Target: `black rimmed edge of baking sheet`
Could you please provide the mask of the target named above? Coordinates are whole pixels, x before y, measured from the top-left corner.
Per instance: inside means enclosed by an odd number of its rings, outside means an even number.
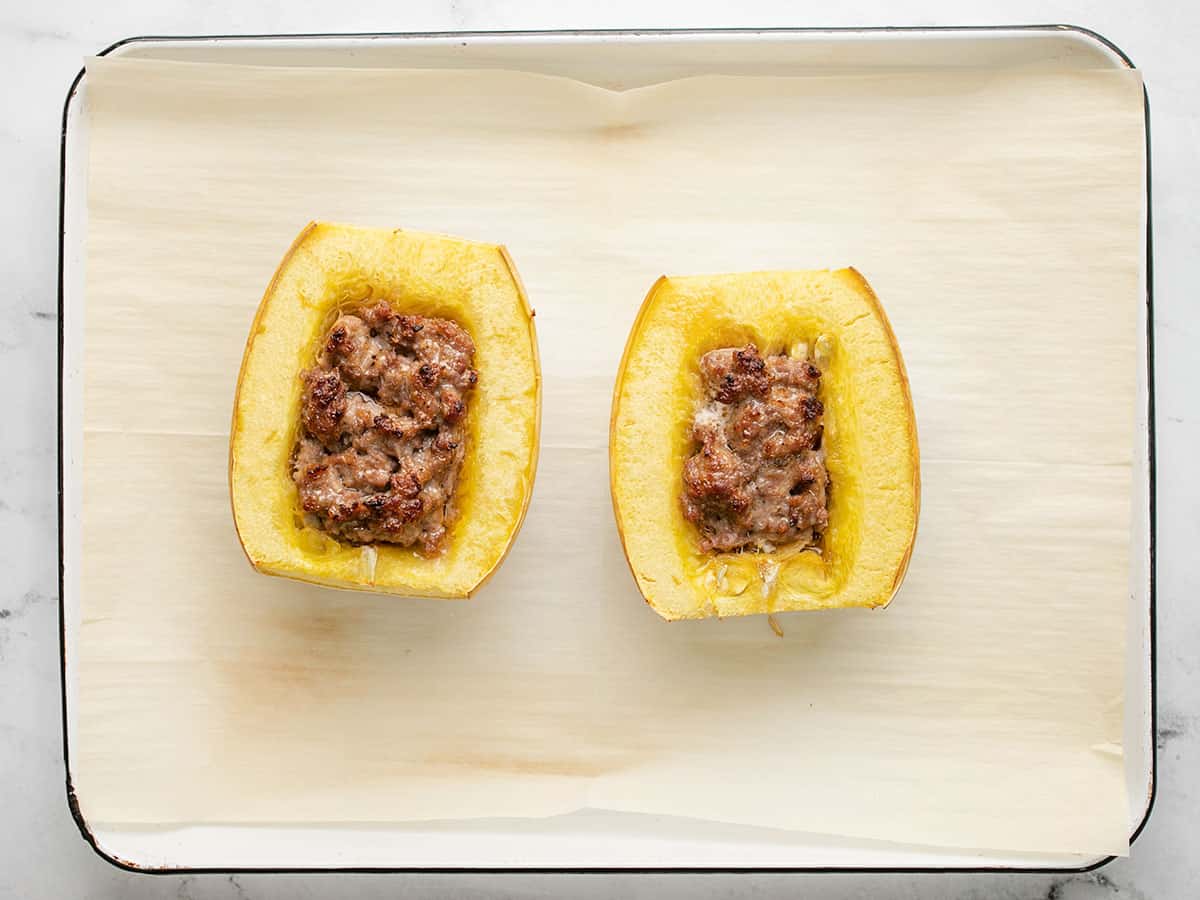
[[[377,866],[299,867],[147,867],[102,850],[79,807],[70,772],[66,672],[66,622],[64,592],[64,494],[63,419],[65,194],[68,115],[86,70],[80,69],[69,87],[63,107],[60,158],[58,260],[58,402],[57,407],[58,585],[61,710],[66,793],[71,814],[85,841],[103,859],[122,870],[140,873],[166,875],[176,874],[439,873],[518,874],[654,874],[854,873],[871,874],[1003,873],[1050,874],[1085,873],[1101,869],[1118,857],[1109,855],[1087,865],[1058,867],[950,866],[839,867],[835,866],[701,867],[398,867]],[[1136,68],[1128,55],[1109,39],[1085,27],[1063,24],[1036,25],[711,28],[587,29],[215,35],[142,35],[121,39],[95,54],[103,57],[128,44],[157,41],[184,41],[349,38],[455,38],[562,36],[566,37],[611,36],[780,34],[981,33],[1001,31],[1072,32],[1090,38],[1119,57],[1127,68]],[[1144,86],[1146,201],[1146,316],[1148,449],[1150,666],[1151,698],[1151,776],[1146,812],[1128,840],[1132,847],[1148,824],[1157,796],[1156,476],[1151,159],[1149,95]]]

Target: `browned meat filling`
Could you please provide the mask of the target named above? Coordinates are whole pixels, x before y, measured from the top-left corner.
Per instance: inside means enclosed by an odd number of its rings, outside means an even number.
[[[699,362],[708,402],[697,411],[692,424],[692,437],[699,447],[685,463],[683,474],[683,507],[686,518],[698,526],[702,551],[769,550],[789,543],[817,544],[828,521],[827,498],[828,479],[821,445],[824,407],[816,397],[822,372],[810,360],[782,355],[762,357],[753,343],[741,348],[722,348],[705,354]]]
[[[473,366],[475,348],[469,335],[458,325],[446,319],[399,315],[384,301],[350,314],[341,314],[328,331],[315,365],[301,374],[303,389],[300,429],[291,469],[308,522],[341,540],[353,543],[383,542],[416,547],[427,556],[442,551],[448,527],[455,515],[454,490],[465,452],[467,401],[478,376]]]

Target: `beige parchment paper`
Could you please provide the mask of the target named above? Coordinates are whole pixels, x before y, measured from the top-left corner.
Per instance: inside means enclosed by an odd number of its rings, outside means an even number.
[[[512,72],[276,69],[97,58],[89,63],[90,160],[85,357],[83,558],[78,725],[71,741],[76,788],[86,818],[105,823],[377,822],[553,814],[590,806],[928,845],[1013,851],[1125,853],[1129,829],[1121,750],[1125,606],[1128,587],[1143,138],[1138,72],[1002,73],[967,71],[873,77],[702,77],[617,94],[564,79]],[[542,455],[531,512],[513,552],[495,579],[471,602],[415,601],[327,590],[254,575],[234,537],[226,485],[227,428],[244,338],[268,279],[292,238],[309,219],[409,227],[507,244],[536,307],[545,383]],[[664,624],[640,601],[621,554],[607,494],[606,433],[613,374],[634,313],[657,275],[856,265],[883,298],[909,365],[920,433],[924,487],[919,539],[904,589],[887,611],[784,615],[780,640],[761,619]]]

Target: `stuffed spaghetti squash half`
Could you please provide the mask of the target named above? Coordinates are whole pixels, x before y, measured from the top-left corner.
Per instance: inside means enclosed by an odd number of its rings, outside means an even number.
[[[660,278],[649,291],[630,334],[614,390],[610,438],[610,472],[613,506],[625,553],[641,593],[656,613],[668,620],[846,607],[879,607],[890,602],[906,572],[916,535],[920,481],[916,428],[907,375],[892,329],[873,291],[857,270],[846,269]]]
[[[250,563],[260,572],[336,587],[421,597],[468,598],[500,564],[515,539],[530,500],[538,452],[541,383],[532,313],[511,259],[501,246],[409,231],[311,223],[295,239],[271,281],[254,319],[237,383],[229,453],[230,492],[236,531]]]

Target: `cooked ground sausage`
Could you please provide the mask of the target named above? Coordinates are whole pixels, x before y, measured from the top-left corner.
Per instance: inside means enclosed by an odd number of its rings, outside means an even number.
[[[302,373],[302,402],[299,432],[291,472],[308,522],[341,540],[355,544],[381,542],[417,547],[428,556],[443,550],[447,529],[455,516],[454,491],[465,453],[467,400],[477,381],[472,340],[462,327],[446,319],[397,314],[388,303],[382,302],[339,316],[326,334],[315,365]]]
[[[690,434],[698,447],[684,465],[682,499],[685,517],[698,526],[702,551],[731,551],[749,548],[767,550],[790,543],[817,544],[828,522],[827,497],[828,480],[821,446],[824,407],[817,397],[822,372],[811,360],[780,355],[763,358],[753,343],[741,348],[721,348],[705,354],[699,362],[707,400],[694,417]]]

